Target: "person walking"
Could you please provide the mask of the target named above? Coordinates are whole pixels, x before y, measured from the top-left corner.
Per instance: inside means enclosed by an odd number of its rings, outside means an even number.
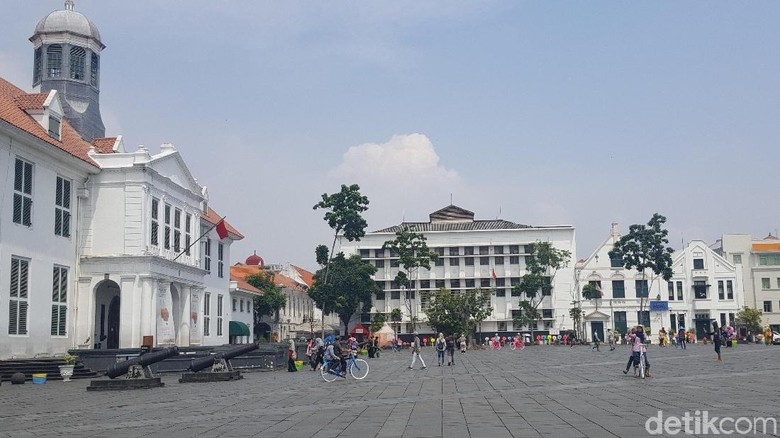
[[[467,343],[465,335],[461,335],[458,341],[460,348],[461,354],[465,354],[466,352],[467,347]]]
[[[684,327],[680,327],[680,329],[678,333],[678,345],[679,343],[681,349],[686,349],[687,339],[686,335],[686,331]]]
[[[712,339],[714,344],[714,349],[717,355],[717,361],[722,363],[721,350],[722,335],[718,326],[717,322],[713,322],[713,332],[711,332]]]
[[[600,352],[599,346],[600,340],[599,336],[597,331],[594,331],[593,336],[593,343],[592,350],[595,349],[595,350]]]
[[[611,351],[615,350],[615,338],[613,333],[611,329],[608,329],[607,332],[608,343],[610,350]]]
[[[295,366],[295,360],[297,359],[296,354],[295,348],[295,344],[294,340],[290,337],[288,345],[288,372],[296,372],[297,370]]]
[[[437,355],[438,366],[440,366],[444,363],[446,346],[446,341],[444,335],[440,332],[434,344]]]
[[[317,337],[313,346],[312,351],[310,366],[312,371],[316,371],[317,367],[322,363],[325,347],[322,338]]]
[[[454,359],[455,341],[453,335],[449,335],[446,339],[446,349],[448,356],[449,354],[448,366],[450,366],[454,364],[455,363]]]
[[[408,369],[412,369],[417,359],[419,359],[422,365],[422,370],[427,368],[423,359],[420,354],[421,350],[421,342],[416,331],[413,334],[413,340],[411,346],[413,358],[411,363]]]

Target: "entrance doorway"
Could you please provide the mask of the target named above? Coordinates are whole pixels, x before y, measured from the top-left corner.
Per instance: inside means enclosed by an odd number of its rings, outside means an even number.
[[[599,339],[603,342],[605,340],[604,333],[604,325],[603,321],[592,321],[591,324],[591,333],[592,339],[595,339],[595,335],[597,334]]]
[[[110,280],[104,280],[97,285],[95,289],[95,313],[93,339],[93,348],[98,349],[114,349],[119,348],[120,316],[121,303],[120,300],[120,288],[118,284]]]

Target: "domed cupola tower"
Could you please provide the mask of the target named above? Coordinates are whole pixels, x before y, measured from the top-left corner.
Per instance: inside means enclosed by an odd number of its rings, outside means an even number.
[[[65,118],[81,135],[85,140],[91,142],[96,138],[105,137],[105,130],[99,108],[100,53],[105,47],[96,26],[82,14],[74,10],[74,1],[66,0],[64,10],[54,11],[39,21],[30,40],[34,45],[33,87],[40,85],[40,92],[44,93],[54,89],[60,94]]]

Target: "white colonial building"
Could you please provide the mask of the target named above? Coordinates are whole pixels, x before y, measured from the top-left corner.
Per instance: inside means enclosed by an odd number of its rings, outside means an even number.
[[[414,331],[414,319],[422,323],[417,326],[419,334],[433,334],[433,330],[425,323],[428,292],[444,288],[452,290],[490,289],[490,306],[494,309],[492,315],[482,323],[481,332],[507,334],[529,331],[530,327],[517,327],[513,323],[521,296],[511,291],[525,273],[525,258],[531,245],[539,241],[550,242],[556,248],[576,253],[574,227],[566,225],[556,226],[528,226],[504,220],[474,220],[474,213],[453,204],[430,214],[428,222],[406,222],[366,234],[360,241],[352,242],[341,240],[341,249],[346,255],[357,254],[377,267],[375,279],[382,290],[374,299],[372,313],[389,314],[394,309],[400,309],[403,316],[400,332],[403,338]],[[429,248],[439,254],[429,270],[422,269],[410,279],[414,284],[407,289],[393,281],[399,271],[397,254],[381,248],[385,242],[395,239],[396,232],[405,229],[425,235]],[[558,271],[554,279],[551,294],[543,296],[539,309],[543,320],[534,330],[542,333],[556,333],[561,330],[573,328],[568,309],[575,296],[573,265],[572,261],[567,267]],[[359,315],[360,322],[368,323],[371,315]]]
[[[697,337],[702,338],[711,328],[711,322],[715,321],[720,325],[733,324],[736,313],[744,303],[741,271],[708,247],[704,241],[692,240],[684,249],[673,253],[673,277],[668,282],[647,270],[644,275],[634,269],[626,270],[619,260],[610,259],[609,253],[621,236],[617,223],[612,225],[611,232],[605,241],[586,259],[579,261],[575,267],[583,314],[583,324],[589,340],[593,338],[595,331],[603,341],[607,329],[613,329],[624,335],[631,326],[642,325],[650,327],[654,336],[662,328],[668,331],[676,331],[681,327],[696,331]],[[601,298],[587,300],[581,297],[582,288],[590,282],[603,294]]]
[[[207,190],[194,179],[177,149],[164,143],[156,154],[143,147],[127,152],[120,137],[105,138],[98,105],[100,53],[103,47],[97,27],[74,9],[72,1],[66,1],[65,10],[52,12],[37,24],[33,38],[34,48],[33,82],[43,92],[30,94],[0,78],[0,178],[6,182],[0,195],[0,335],[0,358],[57,355],[74,348],[108,349],[171,345],[187,346],[227,344],[229,340],[228,325],[232,319],[229,270],[230,244],[244,237],[227,222],[218,227],[221,217],[208,207]]]
[[[775,332],[780,332],[780,238],[771,234],[760,240],[744,234],[727,234],[723,236],[716,250],[740,269],[742,273],[745,293],[745,305],[762,311],[762,324],[769,324]]]

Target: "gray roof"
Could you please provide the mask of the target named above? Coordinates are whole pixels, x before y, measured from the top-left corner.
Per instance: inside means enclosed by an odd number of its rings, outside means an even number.
[[[41,34],[65,32],[92,38],[102,44],[100,34],[96,25],[89,20],[82,14],[73,10],[73,2],[67,1],[65,10],[58,10],[49,14],[38,22],[35,29],[35,35]]]
[[[411,231],[418,232],[459,231],[494,230],[505,230],[535,228],[529,225],[519,224],[503,220],[477,220],[465,222],[440,222],[436,223],[424,222],[404,222],[398,225],[374,231],[376,233],[390,232],[394,233],[407,228]]]

